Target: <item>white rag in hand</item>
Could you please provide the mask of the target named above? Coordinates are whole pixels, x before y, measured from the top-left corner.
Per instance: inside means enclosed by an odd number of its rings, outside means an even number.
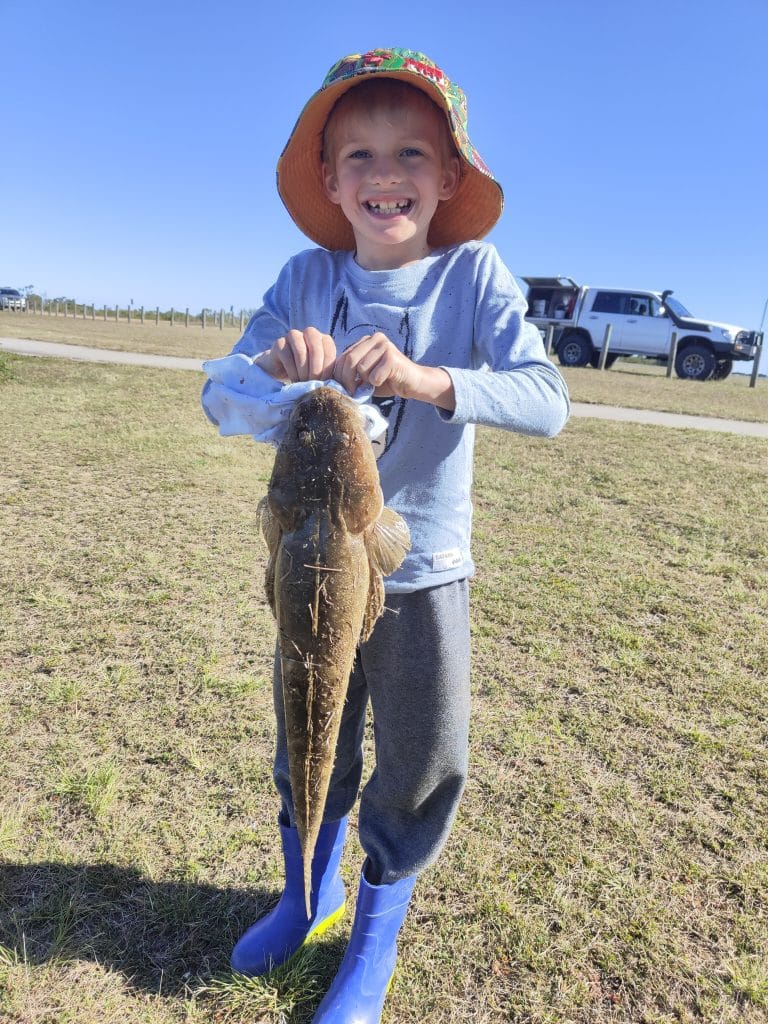
[[[304,394],[319,387],[331,387],[348,396],[347,390],[335,380],[298,382],[285,385],[273,378],[254,363],[253,358],[241,353],[235,353],[228,356],[203,362],[203,370],[209,378],[204,387],[201,399],[203,408],[209,420],[218,427],[222,437],[243,434],[252,436],[254,440],[279,446],[285,434],[290,413],[295,402]],[[358,404],[365,423],[366,434],[372,441],[386,431],[387,421],[371,400],[374,388],[364,384],[351,397]]]

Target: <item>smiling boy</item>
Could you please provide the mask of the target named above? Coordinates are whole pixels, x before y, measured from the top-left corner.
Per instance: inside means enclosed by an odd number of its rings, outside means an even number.
[[[274,778],[282,803],[279,819],[287,883],[277,908],[246,931],[232,954],[234,969],[253,976],[287,960],[307,939],[340,917],[346,900],[339,870],[348,816],[361,784],[363,727],[369,700],[373,711],[376,765],[360,796],[359,837],[366,855],[348,948],[335,979],[314,1019],[316,1024],[374,1024],[379,1021],[397,955],[396,941],[418,875],[437,858],[453,822],[467,775],[470,689],[469,579],[475,571],[470,549],[472,465],[475,423],[534,435],[553,436],[564,426],[569,408],[565,383],[546,357],[538,331],[524,320],[525,301],[493,246],[479,241],[501,216],[503,192],[468,139],[464,93],[422,53],[391,48],[341,59],[305,107],[278,164],[278,191],[295,222],[319,246],[289,260],[235,348],[280,382],[335,379],[352,393],[360,382],[370,384],[389,425],[376,450],[384,501],[408,522],[412,547],[402,566],[386,580],[387,611],[359,652],[350,681],[323,826],[313,862],[312,915],[305,917],[299,841],[293,822],[280,678],[274,678],[277,733]],[[226,405],[206,389],[202,402],[216,423]]]

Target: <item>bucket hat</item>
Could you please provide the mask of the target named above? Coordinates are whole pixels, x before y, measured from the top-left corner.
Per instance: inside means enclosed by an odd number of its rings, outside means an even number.
[[[322,171],[322,148],[324,127],[333,107],[343,94],[364,80],[374,78],[400,79],[419,89],[445,113],[451,136],[460,158],[461,174],[459,186],[451,198],[440,202],[430,225],[429,243],[437,248],[484,237],[499,219],[503,206],[503,191],[470,141],[467,129],[467,107],[465,94],[441,69],[422,53],[407,49],[392,48],[374,50],[344,57],[333,65],[319,89],[306,104],[278,161],[277,172],[278,193],[295,223],[312,241],[329,250],[354,250],[354,234],[340,207],[330,202],[325,193]]]

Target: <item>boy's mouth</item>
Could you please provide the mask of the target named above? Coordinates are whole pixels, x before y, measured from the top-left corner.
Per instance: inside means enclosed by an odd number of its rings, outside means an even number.
[[[400,200],[378,200],[366,201],[364,204],[365,208],[374,215],[390,215],[400,213],[404,213],[411,209],[413,202],[409,199],[404,199]]]

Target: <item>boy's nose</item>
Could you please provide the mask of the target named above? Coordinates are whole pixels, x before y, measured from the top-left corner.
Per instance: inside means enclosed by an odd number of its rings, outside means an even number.
[[[373,182],[377,184],[392,184],[398,182],[401,176],[396,161],[387,157],[383,157],[374,161],[370,169]]]

